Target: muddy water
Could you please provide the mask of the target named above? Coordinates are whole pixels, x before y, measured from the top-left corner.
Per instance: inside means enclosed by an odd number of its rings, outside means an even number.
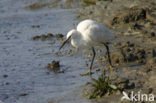
[[[68,9],[69,10],[61,9],[45,9],[32,11],[23,9],[25,5],[31,3],[30,1],[26,3],[23,1],[17,0],[11,1],[13,0],[1,0],[0,3],[0,64],[0,100],[6,103],[56,103],[54,102],[61,103],[78,103],[83,102],[87,103],[88,102],[79,92],[80,86],[86,83],[89,79],[89,77],[81,77],[79,74],[87,71],[87,67],[85,65],[85,60],[83,57],[66,55],[58,56],[56,54],[60,45],[60,43],[57,39],[53,39],[44,41],[39,41],[41,40],[35,41],[29,39],[33,36],[49,33],[61,33],[65,35],[67,31],[71,29],[74,22],[79,22],[75,18],[74,10]],[[58,73],[56,74],[47,70],[45,66],[53,60],[59,60],[61,65],[61,69],[66,71],[63,73]],[[32,25],[39,25],[39,28],[32,28]],[[62,51],[68,50],[68,47],[65,47]]]

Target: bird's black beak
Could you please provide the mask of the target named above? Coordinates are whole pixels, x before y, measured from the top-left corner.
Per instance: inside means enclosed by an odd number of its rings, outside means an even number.
[[[69,36],[63,43],[60,47],[59,50],[60,51],[63,46],[70,40],[71,36]]]

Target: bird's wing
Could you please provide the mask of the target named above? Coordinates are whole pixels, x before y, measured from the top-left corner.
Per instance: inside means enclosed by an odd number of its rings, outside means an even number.
[[[106,27],[99,23],[95,21],[91,20],[83,20],[85,21],[80,22],[77,27],[77,31],[78,31],[80,32],[82,36],[85,41],[89,41],[94,42],[92,41],[97,42],[106,42],[106,40],[109,40],[115,38],[114,36]]]
[[[90,28],[90,24],[91,25],[95,22],[91,20],[83,20],[85,21],[81,21],[77,26],[77,31],[82,32],[83,32],[88,29],[89,26]]]
[[[114,39],[114,35],[105,27],[102,25],[92,25],[88,28],[88,32],[87,30],[86,33],[91,39],[91,40],[100,42],[107,41],[111,39]]]

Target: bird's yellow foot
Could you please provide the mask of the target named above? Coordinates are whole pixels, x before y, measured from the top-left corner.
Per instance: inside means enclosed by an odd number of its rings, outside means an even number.
[[[88,70],[88,72],[86,73],[82,73],[79,75],[84,76],[94,74],[90,71],[92,70]]]
[[[114,67],[110,66],[109,65],[109,69],[112,69]]]

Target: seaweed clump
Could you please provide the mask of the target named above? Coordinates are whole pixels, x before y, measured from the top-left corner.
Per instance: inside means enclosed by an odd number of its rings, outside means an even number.
[[[97,3],[95,2],[102,1],[111,1],[112,3],[112,0],[81,0],[87,5],[95,5]]]
[[[59,61],[53,61],[47,65],[47,69],[48,69],[52,71],[56,72],[60,71],[60,66]]]
[[[34,3],[30,5],[25,7],[25,9],[33,10],[40,9],[49,5],[48,3],[44,4],[42,4],[35,2],[37,3]]]
[[[86,4],[91,5],[95,5],[98,0],[81,0]]]
[[[93,89],[92,87],[93,91],[92,89],[90,96],[89,95],[89,99],[99,98],[105,95],[106,94],[110,94],[114,91],[112,90],[116,90],[117,88],[115,85],[111,84],[111,82],[109,78],[109,77],[102,75],[101,75],[97,78],[99,79],[92,78],[93,84],[92,82]]]
[[[64,36],[64,35],[59,33],[57,34],[47,33],[49,34],[45,34],[34,36],[30,39],[33,40],[39,40],[39,39],[43,41],[49,39],[54,38],[52,37],[59,38],[63,38]]]

